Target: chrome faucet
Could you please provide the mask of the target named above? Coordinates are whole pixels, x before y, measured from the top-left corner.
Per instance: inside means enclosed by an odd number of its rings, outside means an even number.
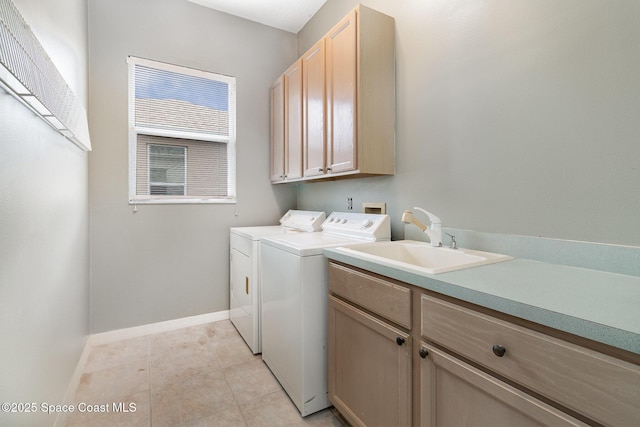
[[[414,207],[414,210],[422,212],[428,216],[430,223],[429,228],[416,219],[411,210],[405,210],[402,216],[402,222],[406,224],[414,224],[422,231],[428,235],[432,246],[438,247],[442,246],[442,231],[441,220],[433,214],[419,207]]]
[[[456,240],[455,235],[450,234],[445,232],[451,239],[451,243],[450,248],[455,250],[458,249]]]

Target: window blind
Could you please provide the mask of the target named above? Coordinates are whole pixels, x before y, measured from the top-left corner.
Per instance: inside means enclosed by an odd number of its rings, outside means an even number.
[[[193,69],[136,58],[129,56],[130,142],[130,202],[227,202],[235,200],[235,78]]]

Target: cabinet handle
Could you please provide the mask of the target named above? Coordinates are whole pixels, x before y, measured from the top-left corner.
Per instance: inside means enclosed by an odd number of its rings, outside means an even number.
[[[396,343],[399,345],[403,345],[405,343],[405,339],[401,337],[397,337],[396,339]]]
[[[493,345],[492,350],[494,354],[498,357],[503,357],[506,351],[505,347],[501,345],[496,345]]]
[[[247,296],[249,293],[249,280],[247,276],[245,278],[245,289]]]
[[[426,348],[422,348],[419,350],[419,354],[421,358],[425,359],[428,355],[429,353],[427,349]]]

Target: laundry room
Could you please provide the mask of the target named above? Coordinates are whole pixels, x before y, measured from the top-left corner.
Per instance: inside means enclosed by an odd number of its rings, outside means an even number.
[[[0,404],[0,425],[24,426],[127,425],[512,425],[522,414],[542,425],[631,425],[640,423],[640,280],[640,6],[636,0],[404,0],[235,0],[0,0]]]

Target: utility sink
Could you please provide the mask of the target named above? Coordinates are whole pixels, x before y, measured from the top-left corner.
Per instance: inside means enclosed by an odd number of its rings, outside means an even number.
[[[407,240],[380,242],[361,244],[349,247],[343,247],[335,248],[339,251],[361,259],[372,261],[385,265],[419,273],[435,274],[447,272],[509,260],[514,257],[505,255],[462,248],[454,249],[442,247],[433,247],[429,243]]]

